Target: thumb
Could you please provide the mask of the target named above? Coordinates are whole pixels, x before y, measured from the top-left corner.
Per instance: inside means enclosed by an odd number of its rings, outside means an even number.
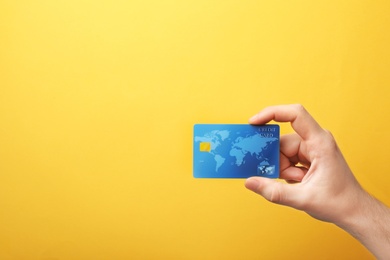
[[[246,180],[245,185],[246,188],[262,196],[269,201],[274,203],[292,207],[296,208],[300,208],[302,201],[300,197],[302,194],[298,188],[298,184],[288,184],[276,181],[276,180],[260,177],[251,177]]]

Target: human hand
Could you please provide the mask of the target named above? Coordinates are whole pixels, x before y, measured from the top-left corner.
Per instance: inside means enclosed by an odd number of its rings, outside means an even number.
[[[249,123],[258,125],[267,123],[272,120],[279,122],[290,122],[296,133],[282,136],[280,142],[280,178],[286,180],[289,184],[274,180],[260,177],[252,177],[246,180],[245,187],[261,195],[271,202],[292,207],[306,212],[317,219],[342,225],[346,218],[355,213],[361,198],[367,194],[361,187],[353,175],[335,141],[331,133],[323,129],[301,105],[283,105],[266,108],[250,119]]]
[[[261,195],[271,202],[292,207],[304,211],[315,218],[336,224],[356,238],[372,252],[377,259],[390,259],[390,208],[370,195],[363,189],[355,178],[330,132],[321,128],[319,125],[301,105],[283,105],[279,106],[267,107],[249,120],[250,124],[264,124],[272,120],[279,122],[290,122],[296,133],[282,136],[280,143],[280,178],[286,180],[287,183],[260,177],[251,177],[246,180],[245,187]]]

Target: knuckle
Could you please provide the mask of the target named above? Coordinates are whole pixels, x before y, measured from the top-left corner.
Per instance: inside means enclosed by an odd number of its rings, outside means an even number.
[[[308,112],[305,107],[301,104],[293,104],[292,107],[293,110],[297,117],[298,116],[302,116],[306,114],[308,114]]]
[[[325,135],[324,139],[326,142],[329,148],[336,149],[337,149],[337,144],[333,134],[332,133],[332,132],[326,129],[325,130]]]
[[[283,202],[283,192],[280,185],[275,185],[275,186],[272,190],[270,196],[268,200],[273,203],[280,204]]]
[[[305,107],[301,104],[294,104],[293,106],[296,111],[298,112],[302,112],[306,111]]]
[[[324,131],[328,136],[329,137],[334,139],[334,137],[331,131],[327,129],[324,129]]]

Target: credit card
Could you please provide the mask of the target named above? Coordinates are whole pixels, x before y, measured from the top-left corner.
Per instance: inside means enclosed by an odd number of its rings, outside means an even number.
[[[193,134],[193,176],[196,178],[247,178],[253,176],[259,176],[271,178],[279,178],[279,166],[280,136],[279,125],[263,125],[259,126],[244,124],[195,124]]]

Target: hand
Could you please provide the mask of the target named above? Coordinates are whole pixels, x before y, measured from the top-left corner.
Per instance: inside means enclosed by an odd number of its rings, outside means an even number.
[[[292,207],[304,211],[315,218],[325,221],[334,223],[347,231],[359,240],[379,258],[390,259],[390,209],[372,197],[363,189],[355,178],[337,145],[334,138],[330,132],[323,129],[301,105],[284,105],[280,106],[267,107],[249,120],[250,124],[265,124],[272,120],[279,122],[290,122],[296,133],[282,136],[280,142],[280,178],[286,180],[287,183],[260,177],[252,177],[246,180],[245,187],[261,195],[271,202]]]
[[[247,188],[263,196],[269,201],[303,210],[312,216],[318,219],[331,222],[339,222],[346,214],[350,214],[353,210],[359,196],[363,191],[350,170],[330,132],[322,129],[303,107],[299,105],[280,106],[268,107],[250,119],[250,124],[264,124],[272,120],[279,122],[290,122],[296,133],[280,137],[280,178],[290,183],[297,183],[293,185],[279,182],[274,180],[258,177],[249,178],[245,184]]]

